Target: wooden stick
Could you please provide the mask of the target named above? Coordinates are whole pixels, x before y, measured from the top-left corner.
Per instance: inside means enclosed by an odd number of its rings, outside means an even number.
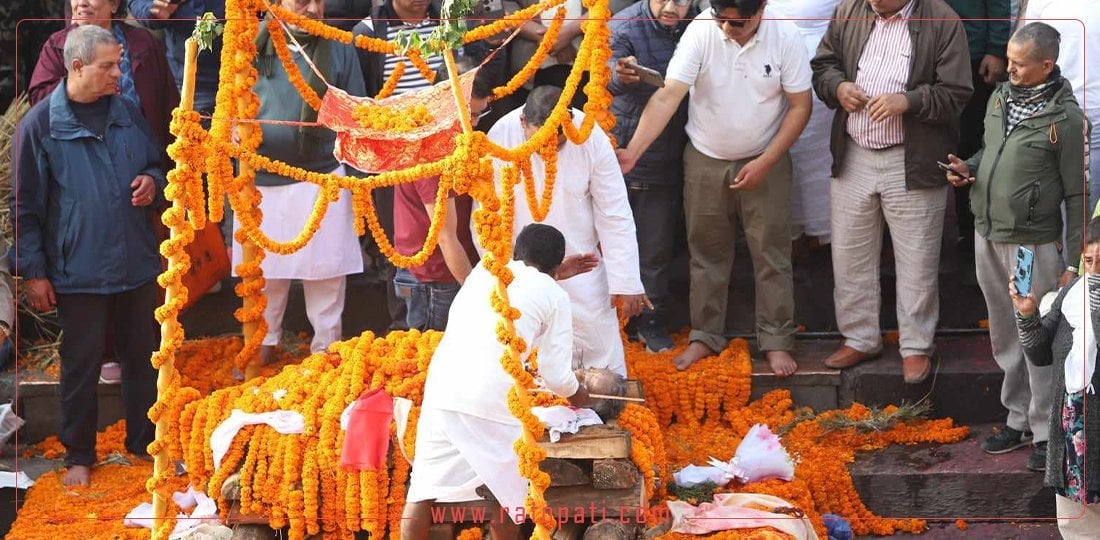
[[[596,394],[590,393],[589,397],[601,399],[635,402],[645,402],[645,398],[639,398],[601,394]],[[538,393],[553,393],[551,390],[543,388],[532,388],[531,391]]]
[[[193,109],[198,47],[195,38],[188,38],[185,43],[185,55],[181,99],[179,106],[181,110],[189,111]],[[174,354],[167,356],[157,372],[157,401],[168,398],[165,394],[175,369],[174,362]],[[167,501],[157,489],[152,494],[154,533],[168,515]],[[153,478],[157,477],[172,465],[167,443],[154,455]],[[157,420],[155,427],[155,441],[163,441],[170,436],[168,411],[164,411]],[[171,335],[179,325],[178,318],[172,317],[161,322],[161,351],[168,347],[166,337]],[[173,299],[180,294],[178,281],[166,287],[164,305],[170,305]],[[169,269],[178,267],[180,255],[169,255],[168,262]],[[177,226],[172,226],[169,232],[169,238],[174,240],[180,233]],[[176,210],[183,211],[183,204],[178,197],[171,202]]]

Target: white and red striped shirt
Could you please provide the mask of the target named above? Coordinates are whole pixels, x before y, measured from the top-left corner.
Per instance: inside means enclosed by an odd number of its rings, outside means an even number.
[[[912,55],[912,45],[908,21],[914,9],[914,2],[910,0],[902,10],[887,20],[876,16],[870,35],[859,60],[855,82],[871,98],[885,94],[904,92],[910,71]],[[871,119],[869,109],[865,107],[848,116],[846,127],[848,133],[857,144],[867,149],[880,149],[904,143],[902,116],[895,116],[876,122]]]

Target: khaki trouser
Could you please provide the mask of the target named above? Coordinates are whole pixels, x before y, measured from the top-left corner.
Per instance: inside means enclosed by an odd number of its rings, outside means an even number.
[[[976,275],[987,305],[991,348],[995,361],[1005,374],[1001,391],[1001,402],[1009,410],[1006,426],[1019,431],[1031,431],[1034,435],[1034,442],[1047,441],[1049,432],[1049,418],[1055,393],[1051,389],[1052,366],[1037,367],[1026,360],[1019,342],[1014,307],[1008,291],[1008,284],[1015,267],[1018,244],[992,242],[975,233],[975,253]],[[1039,245],[1024,245],[1035,253],[1032,278],[1032,290],[1037,300],[1057,288],[1057,281],[1064,268],[1061,255],[1053,242]]]
[[[720,160],[704,155],[689,143],[684,154],[685,179],[684,202],[690,260],[690,311],[692,328],[689,341],[699,342],[716,351],[724,349],[728,341],[724,336],[727,311],[729,280],[734,260],[735,227],[739,219],[744,230],[754,270],[756,315],[756,326],[760,350],[791,350],[795,333],[790,224],[791,160],[785,154],[756,189],[748,191],[729,190],[730,185],[740,170],[751,158],[735,161]]]
[[[896,267],[897,314],[901,357],[934,353],[934,335],[939,313],[938,272],[944,214],[948,187],[908,190],[905,184],[904,146],[900,145],[881,150],[869,150],[852,143],[848,147],[844,170],[831,183],[832,257],[835,283],[834,296],[837,323],[846,345],[864,353],[877,353],[882,347],[880,324],[881,295],[880,284],[880,259],[884,222],[888,225],[893,243]]]
[[[1100,505],[1083,505],[1056,494],[1056,512],[1059,532],[1064,540],[1095,540],[1100,534]]]

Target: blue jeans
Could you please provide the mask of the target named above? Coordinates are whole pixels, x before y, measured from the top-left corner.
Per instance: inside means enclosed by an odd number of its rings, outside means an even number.
[[[407,309],[407,315],[406,319],[409,329],[428,330],[444,330],[446,326],[450,307],[460,287],[457,283],[420,282],[406,269],[398,268],[394,278],[394,283],[397,296],[404,299]]]

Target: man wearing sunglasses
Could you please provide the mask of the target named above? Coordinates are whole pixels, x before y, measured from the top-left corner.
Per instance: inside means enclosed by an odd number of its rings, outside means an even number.
[[[677,250],[680,222],[682,218],[683,165],[682,158],[687,139],[684,128],[687,120],[687,102],[682,102],[673,117],[633,170],[625,176],[629,201],[635,218],[643,286],[654,307],[631,320],[626,330],[629,336],[642,342],[651,354],[668,350],[675,344],[666,331],[664,318],[669,297],[669,277]],[[617,119],[612,132],[618,141],[630,141],[648,99],[659,89],[653,83],[640,80],[637,68],[648,68],[664,75],[681,36],[698,10],[691,0],[648,0],[635,3],[617,14],[610,26],[613,73],[608,88],[614,98],[610,109]]]
[[[629,173],[674,115],[684,97],[690,92],[687,132],[689,142],[684,152],[684,202],[690,258],[691,289],[690,294],[691,325],[690,345],[673,360],[679,370],[726,347],[725,328],[730,271],[733,264],[736,224],[742,224],[753,262],[756,293],[756,323],[759,346],[777,376],[789,376],[798,368],[790,353],[795,332],[790,228],[791,164],[788,152],[806,125],[812,109],[808,56],[798,29],[791,21],[764,19],[764,0],[713,0],[712,9],[696,17],[684,32],[667,70],[665,85],[649,100],[631,140],[619,156],[624,172]]]
[[[836,281],[834,296],[837,324],[846,342],[824,362],[833,369],[847,368],[881,354],[879,265],[884,222],[890,227],[897,270],[897,312],[904,381],[912,385],[923,381],[930,375],[934,335],[939,314],[938,269],[948,186],[936,162],[958,146],[960,115],[972,92],[970,61],[966,34],[955,12],[939,0],[845,0],[838,8],[812,62],[814,90],[827,106],[836,110],[831,135],[834,179],[831,184],[832,258]]]

